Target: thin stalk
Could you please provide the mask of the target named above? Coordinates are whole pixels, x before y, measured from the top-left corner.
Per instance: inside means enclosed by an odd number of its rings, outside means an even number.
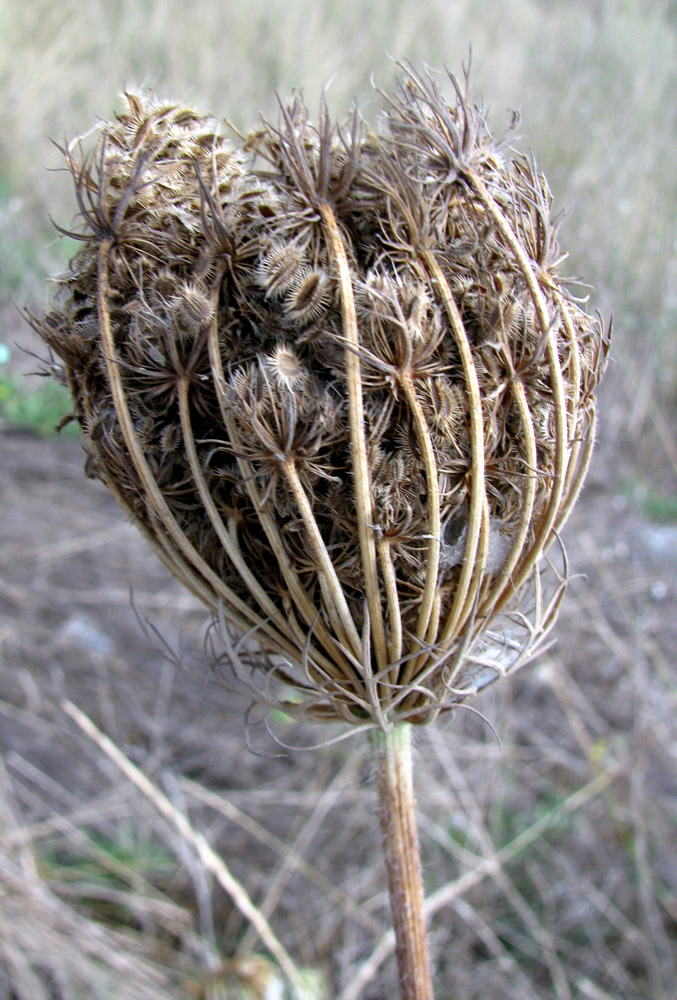
[[[445,652],[459,633],[463,611],[468,605],[467,599],[475,571],[483,519],[483,513],[486,502],[484,432],[482,420],[482,402],[477,373],[468,336],[461,315],[443,271],[432,253],[426,252],[424,258],[428,270],[436,285],[446,313],[461,357],[469,408],[469,428],[471,447],[470,492],[468,503],[468,520],[464,555],[453,602],[442,632],[440,649]],[[470,599],[471,604],[474,596],[471,592]]]
[[[345,358],[351,450],[355,495],[355,505],[366,596],[372,632],[374,654],[379,671],[387,665],[388,657],[378,576],[370,473],[367,455],[358,326],[350,271],[344,243],[332,208],[324,203],[320,208],[332,259],[338,273],[343,323],[343,333],[346,344]]]
[[[223,602],[233,623],[245,631],[253,626],[268,631],[268,624],[251,610],[230,588],[226,586],[189,541],[170,509],[154,477],[134,429],[120,372],[111,324],[109,305],[110,289],[108,271],[111,241],[106,239],[99,246],[97,278],[97,314],[109,385],[119,425],[132,462],[145,491],[148,508],[177,548],[182,553],[200,582],[206,583]],[[164,543],[165,535],[158,532],[157,536],[159,543]],[[172,550],[167,551],[172,564],[176,558]],[[185,579],[184,572],[179,579]]]
[[[576,439],[576,429],[578,413],[578,404],[582,398],[581,387],[581,360],[579,346],[569,308],[563,295],[558,289],[554,289],[554,294],[562,319],[563,326],[570,346],[570,356],[567,368],[567,379],[575,391],[568,398],[568,404],[570,421],[569,440],[572,441]],[[565,488],[565,491],[568,485],[569,476]]]
[[[396,951],[400,982],[401,1000],[434,1000],[427,941],[421,866],[415,817],[411,748],[411,726],[403,722],[386,733],[376,729],[372,734],[372,750],[376,761],[381,823],[392,915],[396,941]]]
[[[346,598],[316,521],[311,503],[302,484],[293,459],[282,462],[283,472],[293,494],[307,532],[311,551],[317,560],[320,576],[320,582],[328,612],[337,635],[355,656],[359,657],[361,652],[360,638],[350,612]]]
[[[428,551],[425,588],[422,596],[415,636],[423,643],[434,644],[438,628],[439,603],[436,599],[438,588],[439,563],[441,540],[441,530],[439,484],[439,474],[429,428],[411,376],[407,374],[401,381],[401,386],[410,409],[417,438],[422,455],[426,476],[427,502],[429,519],[428,532]],[[411,671],[405,670],[403,683],[407,683],[425,658],[425,654],[412,664]]]
[[[340,668],[345,677],[353,678],[353,671],[325,626],[316,607],[302,585],[291,563],[275,519],[263,505],[256,486],[254,470],[244,458],[237,458],[244,482],[260,523],[265,533],[286,583],[295,606],[316,640],[327,653],[319,659],[313,652],[313,660],[333,674],[332,664]],[[222,418],[231,440],[235,443],[237,436],[225,402],[225,377],[219,350],[217,321],[215,317],[210,327],[208,341],[211,370]],[[217,283],[212,294],[216,318],[219,292]]]
[[[234,535],[230,534],[219,514],[204,477],[200,464],[191,425],[188,394],[189,390],[189,379],[183,376],[178,385],[178,397],[181,426],[187,455],[195,483],[208,516],[226,554],[262,610],[272,620],[277,634],[271,636],[279,647],[294,656],[298,651],[286,623],[282,618],[280,611],[257,580],[241,554]]]
[[[386,538],[381,538],[376,540],[376,546],[382,573],[387,601],[391,636],[389,645],[390,663],[398,664],[402,655],[402,623],[396,575],[391,550],[391,542]],[[397,673],[397,667],[389,678],[393,681]]]
[[[551,386],[554,402],[555,430],[555,460],[549,504],[543,516],[532,547],[532,555],[521,568],[514,583],[515,589],[519,589],[529,575],[539,557],[552,539],[552,530],[557,518],[564,490],[568,459],[567,409],[562,371],[558,355],[557,345],[550,324],[547,307],[534,266],[530,261],[505,215],[476,172],[468,171],[468,178],[504,240],[513,252],[530,294],[544,336],[546,336],[546,352],[551,378]]]
[[[495,606],[501,600],[514,593],[511,577],[522,555],[530,528],[536,490],[536,474],[538,466],[537,450],[533,425],[529,406],[523,384],[514,378],[514,371],[511,371],[513,397],[519,410],[521,421],[521,441],[524,452],[525,475],[523,492],[520,507],[520,518],[518,527],[506,561],[492,587],[493,594],[498,595],[492,599]],[[492,610],[491,602],[481,607],[480,614],[485,614]],[[507,349],[503,355],[506,361],[512,366]]]

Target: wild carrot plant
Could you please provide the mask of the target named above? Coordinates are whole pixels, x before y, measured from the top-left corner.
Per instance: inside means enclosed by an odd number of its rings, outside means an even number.
[[[58,284],[53,309],[33,323],[58,359],[86,442],[88,474],[104,481],[166,566],[213,614],[230,649],[233,673],[260,700],[298,717],[368,729],[378,767],[378,788],[402,993],[406,1000],[432,998],[411,773],[410,732],[456,707],[533,655],[553,625],[565,583],[565,565],[545,558],[582,486],[594,438],[595,393],[609,341],[600,321],[584,311],[558,272],[562,260],[549,190],[532,157],[517,156],[493,137],[465,82],[449,77],[450,100],[432,79],[404,66],[402,83],[387,101],[379,134],[367,130],[358,114],[337,126],[323,99],[316,125],[299,97],[281,105],[278,125],[264,124],[235,145],[221,136],[216,121],[186,108],[126,93],[127,110],[114,122],[102,124],[93,151],[74,141],[63,151],[76,187],[80,249]]]

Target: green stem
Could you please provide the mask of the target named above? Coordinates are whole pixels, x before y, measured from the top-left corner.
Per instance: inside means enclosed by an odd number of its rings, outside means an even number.
[[[372,735],[372,750],[377,764],[380,813],[392,915],[396,941],[396,950],[400,982],[401,1000],[433,1000],[433,993],[427,939],[421,866],[415,816],[411,750],[411,725],[402,722],[388,732],[376,730]]]

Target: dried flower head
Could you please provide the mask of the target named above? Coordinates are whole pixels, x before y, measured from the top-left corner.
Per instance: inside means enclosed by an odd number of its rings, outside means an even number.
[[[298,97],[281,109],[279,126],[266,125],[236,150],[210,119],[190,110],[127,94],[128,110],[101,128],[97,148],[86,154],[77,142],[65,150],[78,201],[80,250],[60,280],[53,309],[34,324],[62,363],[89,454],[88,469],[108,485],[166,565],[229,629],[256,634],[260,651],[234,660],[263,698],[279,697],[291,712],[389,729],[398,720],[426,723],[526,660],[551,627],[565,581],[561,577],[548,600],[541,582],[543,559],[581,488],[594,438],[595,391],[609,346],[606,331],[572,297],[557,270],[561,261],[548,186],[531,158],[512,156],[490,134],[481,110],[452,76],[450,102],[433,81],[406,68],[400,89],[388,98],[381,134],[365,136],[357,114],[340,130],[323,105],[317,127]]]

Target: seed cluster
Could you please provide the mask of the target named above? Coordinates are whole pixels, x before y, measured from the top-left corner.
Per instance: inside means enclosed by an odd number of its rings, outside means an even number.
[[[540,587],[541,557],[557,533],[582,484],[594,436],[594,395],[609,343],[599,320],[586,314],[557,274],[561,259],[547,185],[532,159],[510,155],[490,134],[482,112],[454,77],[451,103],[432,80],[405,68],[402,86],[388,99],[381,134],[368,133],[356,113],[342,128],[332,122],[323,101],[316,126],[298,97],[281,107],[278,127],[266,124],[236,147],[220,135],[217,122],[194,111],[127,93],[127,110],[115,122],[101,125],[97,148],[87,153],[76,142],[64,150],[78,200],[80,250],[60,279],[52,311],[32,322],[62,364],[88,450],[87,471],[105,482],[172,572],[220,618],[224,627],[257,634],[258,650],[245,654],[266,698],[278,681],[302,714],[389,727],[400,718],[424,723],[524,660],[552,624],[561,587],[548,604]]]

